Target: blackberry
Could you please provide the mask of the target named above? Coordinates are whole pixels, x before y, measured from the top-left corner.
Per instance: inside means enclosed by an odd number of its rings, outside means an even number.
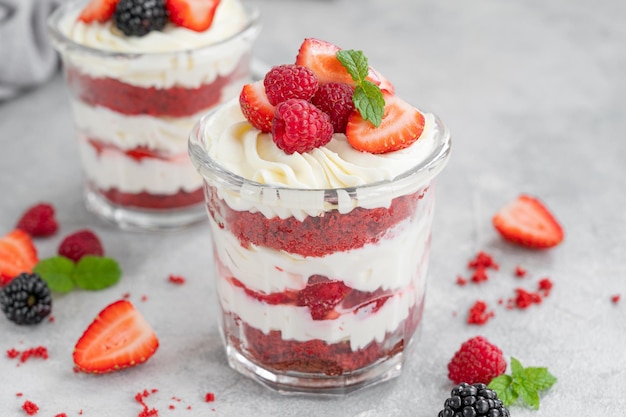
[[[113,19],[116,27],[122,31],[126,36],[143,36],[152,31],[163,29],[168,21],[169,15],[165,6],[165,0],[120,0],[116,7]]]
[[[26,325],[37,324],[50,314],[52,303],[51,293],[47,284],[40,276],[36,274],[22,273],[14,279],[0,291],[0,307],[8,319],[20,325]]]
[[[461,383],[451,391],[451,396],[444,402],[444,409],[439,412],[438,417],[510,417],[510,413],[497,396],[496,392],[488,388],[485,384],[477,383],[471,385],[466,383]]]

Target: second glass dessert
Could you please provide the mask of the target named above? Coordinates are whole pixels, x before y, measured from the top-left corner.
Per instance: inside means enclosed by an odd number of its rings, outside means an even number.
[[[346,135],[336,131],[328,144],[303,152],[283,152],[271,139],[277,133],[258,130],[244,115],[238,101],[233,100],[212,111],[197,124],[190,137],[190,156],[203,178],[213,245],[217,292],[222,312],[220,325],[230,365],[235,369],[278,391],[286,393],[345,394],[399,375],[422,318],[428,265],[434,202],[434,180],[444,167],[450,151],[450,134],[437,116],[423,113],[423,131],[417,141],[405,149],[377,155],[352,148],[346,141]],[[398,103],[393,93],[386,92],[389,102]],[[255,90],[263,97],[263,89],[257,81]]]
[[[252,44],[259,31],[258,12],[233,0],[222,0],[212,16],[212,22],[208,28],[184,27],[167,19],[175,12],[164,8],[168,2],[162,1],[144,3],[159,6],[164,20],[146,33],[131,26],[130,19],[113,15],[113,11],[93,10],[83,2],[69,2],[58,8],[49,20],[49,31],[54,44],[62,57],[73,110],[78,140],[78,147],[85,179],[85,196],[88,209],[123,228],[156,229],[178,228],[204,219],[202,181],[189,160],[187,149],[187,137],[195,122],[209,109],[237,95],[242,85],[251,79],[250,55]],[[159,14],[153,10],[146,10],[147,14]]]

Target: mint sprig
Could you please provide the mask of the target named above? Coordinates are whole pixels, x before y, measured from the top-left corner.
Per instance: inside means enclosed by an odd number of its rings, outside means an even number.
[[[369,120],[374,126],[378,127],[381,123],[384,112],[385,101],[381,91],[377,85],[366,79],[369,73],[369,69],[368,60],[365,56],[362,51],[350,50],[341,50],[336,53],[337,58],[347,71],[356,83],[353,99],[355,107],[359,112],[364,120]]]
[[[77,287],[86,290],[99,290],[107,288],[113,285],[119,281],[122,272],[117,262],[113,258],[92,255],[88,255],[83,257],[76,263],[65,257],[61,256],[57,256],[41,260],[35,267],[33,271],[41,276],[44,281],[46,281],[50,289],[55,292],[68,293]]]
[[[521,399],[527,404],[535,409],[539,409],[540,401],[539,392],[551,387],[557,380],[545,367],[532,367],[524,368],[518,359],[511,357],[511,375],[504,374],[495,378],[489,383],[488,387],[494,390],[506,407]]]

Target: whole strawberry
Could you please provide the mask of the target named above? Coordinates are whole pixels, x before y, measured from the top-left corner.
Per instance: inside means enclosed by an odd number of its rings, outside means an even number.
[[[505,372],[506,368],[506,363],[502,351],[496,346],[492,344],[485,338],[481,336],[476,336],[464,342],[448,364],[448,378],[457,384],[464,382],[469,384],[482,383],[487,384],[494,378]]]
[[[58,230],[58,224],[55,215],[55,211],[53,206],[47,203],[39,203],[29,208],[21,217],[18,221],[16,228],[24,231],[33,237],[44,237],[52,235]]]
[[[76,262],[86,255],[104,256],[104,250],[100,240],[96,234],[90,230],[84,229],[75,232],[65,237],[58,248],[58,254],[66,257]]]

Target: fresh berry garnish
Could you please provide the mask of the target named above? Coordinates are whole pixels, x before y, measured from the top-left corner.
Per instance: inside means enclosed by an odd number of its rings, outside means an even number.
[[[302,66],[287,64],[273,67],[265,76],[263,81],[266,95],[270,104],[275,106],[280,103],[292,98],[310,100],[317,91],[319,84],[317,77],[309,68]]]
[[[559,244],[564,238],[564,232],[558,221],[541,201],[534,197],[522,194],[515,200],[509,203],[498,211],[492,220],[494,226],[505,240],[531,248],[540,249],[553,247]]]
[[[0,291],[0,307],[8,319],[19,325],[30,325],[39,323],[50,314],[52,305],[52,300],[49,288],[45,281],[44,282],[38,274],[22,273],[14,279]]]
[[[287,154],[308,152],[327,143],[332,139],[333,129],[330,117],[308,101],[299,99],[290,99],[276,106],[275,115],[272,124],[272,133],[273,139],[277,146]]]
[[[355,81],[346,69],[337,58],[337,52],[342,49],[331,43],[321,40],[313,38],[306,38],[300,47],[296,59],[295,64],[310,68],[315,73],[321,85],[330,82],[339,82],[351,85],[356,85]],[[379,74],[370,67],[368,74],[366,79],[377,85],[381,85],[381,80]],[[392,92],[393,88],[389,82],[385,80],[385,87]]]
[[[202,32],[208,29],[212,24],[216,10],[220,3],[220,0],[166,0],[166,6],[171,22],[178,26],[184,27],[198,32]]]
[[[307,286],[298,293],[297,306],[306,306],[310,309],[310,314],[313,320],[326,320],[336,318],[337,314],[332,314],[334,309],[347,295],[352,290],[342,282],[331,280],[324,276],[318,275],[314,275],[308,278]]]
[[[503,403],[498,397],[496,392],[490,389],[483,383],[467,384],[469,383],[461,383],[451,390],[450,397],[445,400],[444,407],[439,413],[437,417],[476,417],[480,416],[491,417],[509,417],[510,413]]]
[[[272,121],[274,117],[275,107],[269,101],[266,95],[263,80],[244,85],[240,94],[239,101],[242,113],[251,124],[255,128],[263,132],[268,133],[272,131]]]
[[[160,344],[153,329],[129,301],[121,300],[113,303],[100,312],[96,318],[88,327],[75,346],[73,353],[74,362],[78,370],[90,373],[103,373],[115,371],[140,364],[148,360],[155,352]]]
[[[66,257],[76,262],[86,255],[104,256],[104,250],[100,240],[96,234],[90,230],[84,229],[75,232],[65,237],[59,246],[58,250],[58,254]]]
[[[0,284],[4,285],[15,277],[24,272],[30,273],[38,261],[37,252],[30,235],[22,230],[16,229],[1,238],[0,239]]]
[[[162,30],[168,21],[168,13],[165,7],[165,0],[119,0],[113,16],[114,25],[127,36],[135,36],[140,37],[145,35],[152,31]]]
[[[365,121],[359,112],[355,111],[350,115],[346,129],[346,137],[351,146],[358,150],[377,154],[390,152],[406,148],[418,140],[423,131],[425,120],[423,115],[416,109],[398,97],[386,91],[383,91],[385,106],[381,123],[377,128],[370,121]]]
[[[321,110],[329,115],[332,123],[333,127],[335,133],[345,133],[348,120],[349,117],[355,109],[352,97],[354,93],[354,87],[345,83],[331,82],[320,86],[311,100],[312,103]]]
[[[99,22],[103,23],[111,19],[115,12],[117,5],[120,0],[91,0],[82,10],[78,18],[81,21],[86,23]]]
[[[506,362],[500,349],[481,336],[476,336],[464,342],[448,364],[448,378],[457,384],[464,382],[472,384],[475,383],[488,383],[494,378],[505,372],[506,368]]]
[[[54,208],[52,205],[45,203],[41,203],[29,208],[18,221],[16,228],[24,231],[33,237],[44,237],[52,235],[58,230],[58,224],[56,220]]]

